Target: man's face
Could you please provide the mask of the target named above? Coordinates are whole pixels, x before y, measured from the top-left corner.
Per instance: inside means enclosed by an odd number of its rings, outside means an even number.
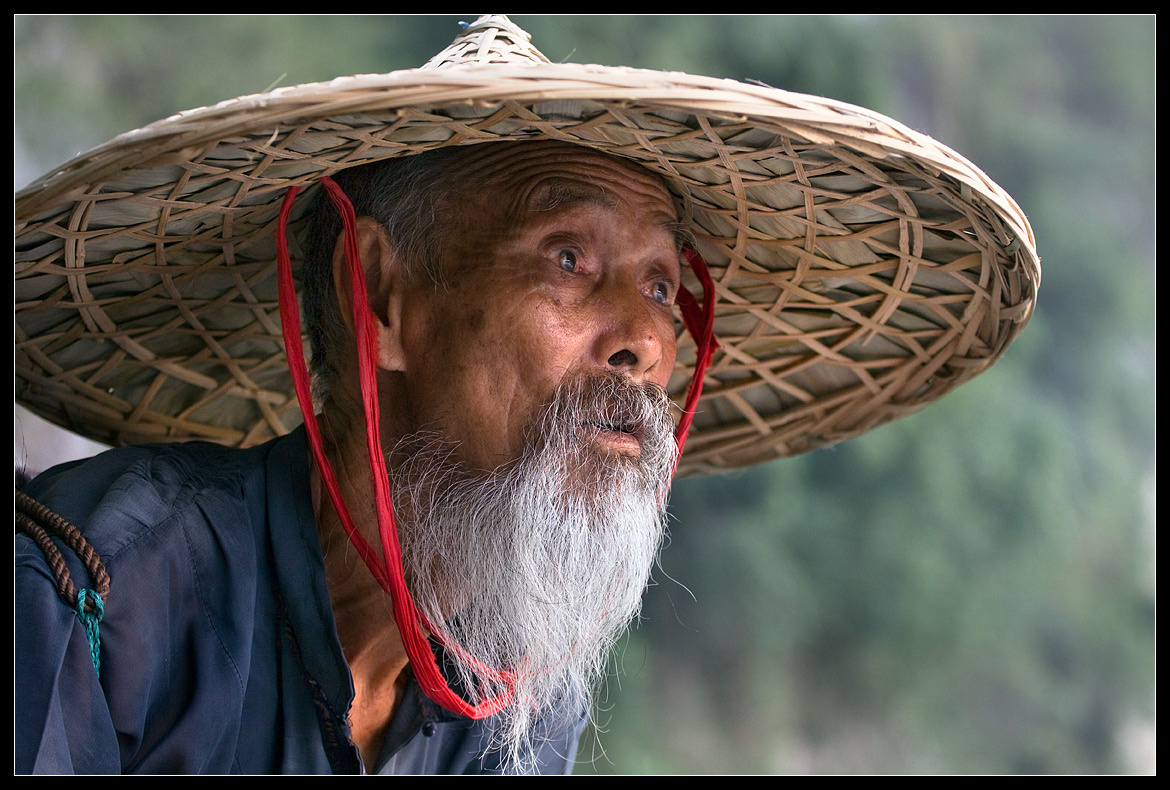
[[[601,373],[617,373],[638,384],[649,382],[665,387],[673,370],[676,348],[672,310],[680,282],[680,260],[675,231],[677,216],[669,195],[659,180],[637,167],[572,145],[524,144],[512,146],[483,145],[463,166],[476,172],[474,189],[451,215],[441,259],[442,285],[416,284],[403,313],[404,374],[416,429],[433,431],[457,443],[459,460],[473,468],[493,470],[517,458],[526,443],[525,432],[564,380]],[[619,423],[587,424],[578,427],[581,438],[603,456],[638,457],[643,437]]]
[[[444,242],[437,258],[442,283],[410,282],[400,307],[401,368],[392,402],[408,429],[391,451],[393,493],[405,569],[415,604],[431,623],[442,624],[445,643],[476,659],[455,661],[462,687],[477,700],[497,689],[489,668],[508,668],[513,701],[496,717],[494,745],[520,761],[545,726],[576,716],[605,664],[608,648],[635,614],[664,530],[665,500],[676,450],[665,387],[672,372],[676,351],[673,311],[680,275],[676,214],[663,184],[642,170],[574,146],[553,144],[480,145],[458,160],[469,184],[459,192],[459,206],[440,206]]]

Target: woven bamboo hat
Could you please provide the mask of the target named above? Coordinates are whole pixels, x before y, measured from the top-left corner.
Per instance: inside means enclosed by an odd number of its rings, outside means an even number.
[[[453,44],[419,69],[286,88],[172,116],[83,154],[18,193],[15,202],[15,368],[17,401],[56,423],[101,441],[116,443],[201,438],[244,447],[286,432],[300,422],[283,351],[276,297],[274,230],[279,203],[289,185],[308,186],[345,168],[448,146],[524,140],[562,140],[630,159],[665,178],[716,282],[715,333],[718,343],[678,473],[691,474],[758,463],[841,441],[918,410],[985,369],[1000,356],[1030,318],[1041,273],[1030,225],[1011,197],[956,152],[881,115],[829,100],[731,81],[644,70],[548,62],[508,18],[490,15],[468,26]],[[680,398],[694,368],[694,344],[680,326],[679,355],[671,392]]]

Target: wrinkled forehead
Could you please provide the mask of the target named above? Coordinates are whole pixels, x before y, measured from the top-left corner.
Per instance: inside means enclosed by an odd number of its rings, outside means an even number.
[[[476,146],[470,150],[463,164],[465,175],[490,204],[490,210],[505,212],[507,221],[518,221],[534,212],[547,212],[578,205],[591,206],[626,213],[633,212],[651,226],[667,228],[672,233],[679,231],[678,214],[673,198],[660,177],[631,162],[576,145],[554,142],[522,142]]]

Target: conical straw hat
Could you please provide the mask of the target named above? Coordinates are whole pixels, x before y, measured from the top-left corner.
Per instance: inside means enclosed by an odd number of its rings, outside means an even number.
[[[715,332],[718,343],[679,472],[693,474],[754,464],[839,442],[923,407],[988,367],[1018,334],[1032,313],[1040,271],[1030,224],[1010,196],[962,156],[884,116],[844,103],[738,82],[647,70],[550,63],[508,18],[490,15],[467,27],[450,47],[419,69],[285,88],[171,116],[81,155],[18,193],[15,200],[16,400],[51,420],[94,439],[115,443],[201,438],[244,447],[288,431],[300,422],[283,351],[276,300],[274,229],[279,202],[289,185],[308,186],[345,168],[447,146],[558,139],[630,159],[664,177],[716,283]],[[680,325],[679,356],[671,393],[681,397],[693,369],[695,347]]]

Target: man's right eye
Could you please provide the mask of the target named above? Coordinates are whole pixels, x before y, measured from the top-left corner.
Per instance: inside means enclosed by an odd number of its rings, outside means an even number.
[[[575,252],[571,250],[560,250],[558,261],[560,268],[567,272],[574,272],[577,267],[577,256]]]

